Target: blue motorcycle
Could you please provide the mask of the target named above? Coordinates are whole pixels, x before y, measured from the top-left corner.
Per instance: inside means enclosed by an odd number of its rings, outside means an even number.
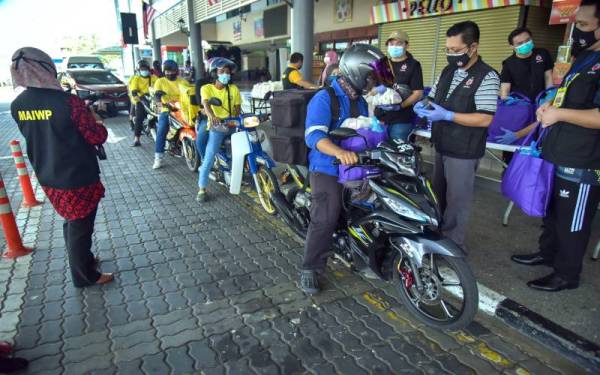
[[[228,186],[231,194],[240,194],[242,182],[244,175],[251,176],[261,205],[267,213],[273,215],[277,212],[270,198],[273,193],[279,191],[277,179],[272,170],[275,166],[275,162],[263,151],[261,144],[261,137],[257,130],[260,124],[268,119],[268,115],[243,114],[239,116],[227,118],[221,121],[230,128],[235,128],[235,132],[225,142],[216,156],[211,175],[211,179]],[[222,106],[221,101],[217,98],[210,98],[209,104],[215,106]]]

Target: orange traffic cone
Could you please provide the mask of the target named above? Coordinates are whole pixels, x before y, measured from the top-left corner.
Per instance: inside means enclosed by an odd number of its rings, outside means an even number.
[[[1,175],[0,176],[0,220],[3,230],[7,245],[7,249],[3,255],[4,258],[14,258],[26,255],[32,252],[32,249],[28,248],[23,245],[19,231],[10,204]]]
[[[22,207],[29,208],[42,204],[42,202],[37,201],[34,193],[20,144],[18,140],[14,140],[9,143],[13,157],[15,162],[18,175],[23,194],[23,198]]]

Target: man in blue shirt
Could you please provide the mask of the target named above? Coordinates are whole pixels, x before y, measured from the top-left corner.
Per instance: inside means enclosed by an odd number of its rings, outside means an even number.
[[[361,95],[382,82],[390,82],[392,76],[389,64],[384,54],[376,48],[368,45],[355,44],[345,52],[340,62],[340,76],[330,84],[339,103],[339,119],[332,119],[331,98],[327,90],[321,90],[310,101],[307,109],[305,141],[310,150],[309,159],[310,182],[312,195],[311,208],[311,221],[308,229],[301,275],[301,288],[305,293],[314,294],[320,291],[317,275],[324,272],[334,232],[337,228],[342,202],[342,186],[338,182],[338,166],[333,165],[336,158],[344,165],[352,165],[358,162],[357,155],[353,152],[342,149],[329,136],[329,132],[339,127],[348,117],[368,116],[367,105]]]

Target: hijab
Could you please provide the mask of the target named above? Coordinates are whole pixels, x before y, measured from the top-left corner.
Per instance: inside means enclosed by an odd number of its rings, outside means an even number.
[[[14,87],[20,86],[27,88],[40,88],[58,90],[63,91],[56,77],[57,73],[56,67],[49,55],[39,49],[31,47],[24,47],[17,50],[12,57],[11,73]]]

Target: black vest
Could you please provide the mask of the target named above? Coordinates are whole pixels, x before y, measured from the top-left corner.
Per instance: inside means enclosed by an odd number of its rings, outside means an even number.
[[[68,103],[69,94],[57,90],[30,88],[19,95],[11,104],[11,113],[26,141],[28,157],[41,185],[61,189],[72,189],[90,185],[98,181],[100,172],[95,148],[87,143],[72,121],[71,114],[71,108]]]
[[[469,127],[446,121],[433,122],[432,140],[437,151],[445,156],[461,159],[478,159],[484,156],[487,134],[487,128],[481,127]],[[458,85],[447,99],[446,98],[452,82],[456,67],[447,66],[442,72],[438,84],[434,101],[443,107],[454,112],[463,113],[476,113],[475,94],[484,79],[493,69],[480,59],[469,69],[467,77]]]
[[[297,71],[298,69],[291,67],[287,67],[284,72],[282,76],[282,82],[283,88],[284,90],[293,89],[304,89],[303,87],[292,83],[289,80],[289,74],[294,71]]]
[[[542,144],[542,154],[543,158],[559,166],[571,168],[588,169],[600,169],[600,130],[581,127],[565,122],[559,122],[549,127]],[[600,57],[597,57],[586,64],[569,86],[561,108],[583,110],[598,108],[598,103],[594,103],[600,79]],[[582,53],[577,60],[584,59],[591,55],[588,53]]]

